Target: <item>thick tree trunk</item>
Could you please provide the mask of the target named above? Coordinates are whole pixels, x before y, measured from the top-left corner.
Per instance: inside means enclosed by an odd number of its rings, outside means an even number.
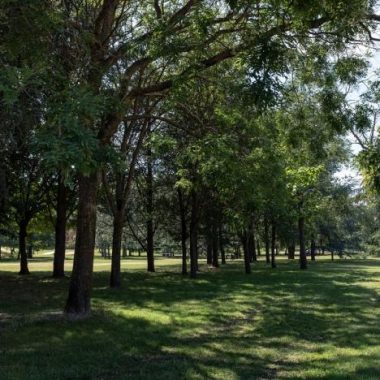
[[[187,274],[187,248],[186,244],[187,236],[186,213],[183,198],[182,190],[178,187],[178,195],[180,212],[181,228],[181,238],[182,260],[182,274],[185,275]]]
[[[218,268],[219,266],[219,248],[218,235],[218,231],[216,223],[214,221],[212,229],[212,263],[213,267]]]
[[[300,255],[300,269],[307,269],[307,259],[305,247],[304,230],[304,225],[305,221],[303,216],[300,216],[298,222],[299,235]]]
[[[57,198],[57,203],[55,227],[55,245],[53,267],[53,277],[57,278],[64,277],[65,247],[66,249],[66,233],[67,211],[67,200],[68,190],[63,181],[61,177],[59,177],[58,189]]]
[[[191,208],[190,231],[190,278],[196,278],[196,274],[198,269],[197,259],[198,251],[197,253],[198,235],[198,207],[197,196],[194,190],[191,193]]]
[[[24,220],[22,220],[19,225],[19,246],[20,266],[20,270],[19,274],[21,275],[25,275],[30,274],[28,267],[28,260],[26,247],[26,243],[27,231],[28,221]]]
[[[226,264],[226,260],[224,247],[223,234],[222,228],[220,225],[219,230],[219,244],[221,255],[221,261],[222,265]]]
[[[273,220],[272,225],[271,244],[271,266],[272,268],[276,268],[275,254],[276,252],[276,224]]]
[[[80,175],[78,183],[79,187],[78,216],[77,214],[77,230],[73,269],[69,289],[69,293],[65,308],[67,314],[79,317],[83,317],[89,314],[91,310],[90,301],[92,285],[93,265],[95,242],[97,199],[97,195],[99,184],[99,173],[96,172],[87,177]]]
[[[112,253],[111,270],[110,277],[110,288],[119,288],[121,285],[121,251],[123,228],[124,216],[124,212],[120,210],[117,210],[114,216],[113,221]]]
[[[269,225],[268,220],[265,220],[264,223],[264,235],[265,245],[266,263],[269,264],[270,264],[270,249],[269,230]]]
[[[153,173],[152,152],[150,147],[148,147],[147,152],[147,190],[146,194],[147,200],[146,198],[147,204],[147,213],[148,217],[147,222],[147,272],[155,272],[154,253],[154,237],[153,214]]]
[[[310,253],[312,262],[313,261],[315,261],[316,255],[316,244],[314,239],[312,239],[311,242]]]

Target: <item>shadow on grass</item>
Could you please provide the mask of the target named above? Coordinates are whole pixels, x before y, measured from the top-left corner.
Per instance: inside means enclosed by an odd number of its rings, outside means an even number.
[[[282,264],[275,272],[261,264],[256,266],[251,276],[242,275],[240,264],[234,264],[215,272],[207,272],[205,267],[197,280],[193,281],[170,271],[170,267],[163,267],[159,273],[151,274],[136,272],[123,274],[123,289],[111,290],[107,288],[108,273],[96,273],[93,294],[94,316],[86,321],[69,322],[62,319],[51,321],[25,320],[7,324],[0,332],[0,356],[1,372],[11,379],[129,379],[269,379],[273,378],[380,379],[379,361],[380,357],[379,293],[368,285],[380,281],[380,271],[373,270],[373,261],[367,261],[371,271],[365,271],[365,265],[347,261],[337,264],[324,263],[311,265],[309,271],[299,272],[296,263]],[[65,299],[68,279],[54,280],[42,272],[26,278],[0,272],[1,284],[1,300],[0,311],[15,315],[28,309],[30,314],[60,309]]]

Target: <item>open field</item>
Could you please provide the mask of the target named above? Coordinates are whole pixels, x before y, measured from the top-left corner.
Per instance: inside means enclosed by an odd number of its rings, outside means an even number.
[[[180,261],[176,258],[157,259],[157,273],[151,274],[145,273],[145,258],[134,257],[123,260],[123,289],[110,291],[107,286],[110,261],[97,259],[95,265],[93,304],[94,314],[89,320],[66,321],[60,313],[67,293],[68,279],[54,280],[50,277],[51,259],[42,255],[30,263],[31,276],[17,276],[18,262],[0,261],[0,380],[17,379],[302,379],[380,379],[380,260],[343,260],[332,263],[327,260],[313,263],[307,271],[298,271],[297,262],[279,261],[279,267],[273,271],[262,262],[254,266],[252,275],[244,275],[242,262],[229,263],[220,270],[210,270],[203,265],[198,280],[193,281],[179,274]]]

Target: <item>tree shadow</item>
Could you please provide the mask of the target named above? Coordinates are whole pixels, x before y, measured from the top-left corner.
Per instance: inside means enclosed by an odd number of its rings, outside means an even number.
[[[5,374],[17,371],[13,378],[48,379],[213,379],[227,379],[318,378],[331,379],[380,378],[380,370],[377,364],[380,359],[380,304],[378,291],[369,286],[380,280],[380,270],[364,271],[363,267],[351,262],[350,266],[338,264],[311,265],[307,272],[298,271],[296,263],[280,265],[275,271],[260,264],[255,266],[251,276],[243,275],[239,264],[229,266],[221,271],[208,272],[205,267],[196,282],[171,271],[169,267],[158,273],[123,272],[123,289],[113,290],[107,288],[108,273],[96,273],[94,279],[93,303],[95,312],[93,317],[85,321],[70,322],[62,319],[51,321],[25,318],[22,322],[9,323],[6,329],[0,330],[0,339],[5,342],[0,354],[0,363]],[[7,300],[0,308],[13,315],[25,309],[27,303],[33,301],[29,314],[60,309],[66,296],[67,279],[53,280],[43,272],[24,278],[12,275],[0,273],[1,283],[0,295]]]

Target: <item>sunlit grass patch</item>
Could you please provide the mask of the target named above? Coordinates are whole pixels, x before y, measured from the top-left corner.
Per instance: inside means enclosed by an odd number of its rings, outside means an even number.
[[[93,301],[93,317],[75,322],[66,320],[61,313],[67,293],[68,279],[54,280],[50,277],[50,262],[35,263],[35,274],[20,278],[15,271],[9,271],[6,263],[0,263],[1,278],[0,297],[0,379],[10,379],[227,379],[380,379],[380,261],[372,260],[330,262],[326,260],[310,265],[310,270],[302,272],[297,269],[297,262],[279,261],[279,268],[272,270],[263,263],[255,265],[251,276],[244,275],[241,262],[230,263],[219,271],[211,271],[202,263],[200,278],[194,281],[180,276],[180,259],[157,259],[157,273],[145,273],[145,258],[123,259],[123,287],[119,290],[108,289],[108,272],[102,271],[105,259],[96,259],[95,266]]]

